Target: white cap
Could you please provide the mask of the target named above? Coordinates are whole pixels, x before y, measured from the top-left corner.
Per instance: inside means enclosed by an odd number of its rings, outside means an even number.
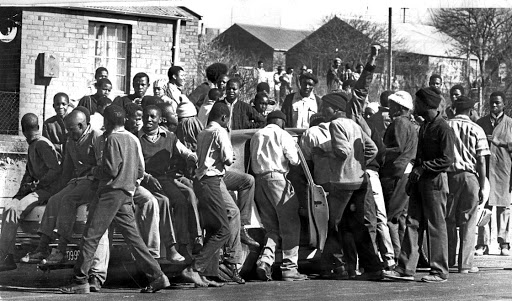
[[[398,91],[388,97],[388,99],[410,110],[414,109],[413,108],[413,101],[411,96],[408,92],[404,91]]]
[[[379,110],[379,104],[376,102],[371,102],[367,104],[367,108],[370,108],[373,112],[374,114],[378,112]]]

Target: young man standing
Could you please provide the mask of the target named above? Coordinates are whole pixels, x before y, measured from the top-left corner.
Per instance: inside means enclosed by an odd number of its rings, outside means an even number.
[[[286,127],[301,128],[305,129],[309,128],[309,123],[311,116],[319,112],[321,105],[321,100],[318,96],[314,94],[314,87],[318,82],[318,78],[314,75],[309,73],[305,73],[300,76],[300,83],[301,83],[299,92],[292,93],[285,97],[281,110],[286,116],[287,124],[286,122]]]
[[[453,130],[443,118],[438,110],[441,98],[437,89],[429,87],[416,91],[416,103],[415,107],[416,113],[425,119],[424,124],[420,127],[417,151],[414,167],[409,177],[408,190],[410,196],[407,221],[407,228],[402,245],[397,267],[392,271],[385,271],[384,276],[389,279],[398,280],[414,281],[414,277],[419,257],[419,247],[422,243],[421,235],[426,224],[428,228],[427,233],[430,244],[430,274],[425,276],[420,280],[431,283],[444,282],[448,279],[448,240],[446,228],[446,208],[448,192],[448,183],[446,171],[454,163],[454,154],[455,136]]]
[[[327,85],[329,93],[335,92],[339,92],[343,83],[341,79],[342,74],[342,70],[339,69],[341,65],[342,61],[340,58],[335,58],[333,62],[333,64],[328,71],[326,78],[327,82]]]

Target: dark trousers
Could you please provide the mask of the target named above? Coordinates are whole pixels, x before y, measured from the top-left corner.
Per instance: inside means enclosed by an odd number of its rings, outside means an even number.
[[[405,187],[408,180],[409,174],[405,174],[400,178],[381,178],[382,187],[386,206],[388,222],[388,226],[395,254],[395,258],[398,258],[406,228],[406,220],[409,201],[409,197],[405,191]]]
[[[87,283],[88,279],[88,273],[93,262],[95,252],[98,246],[99,241],[112,222],[115,221],[125,240],[130,248],[139,269],[152,281],[158,278],[163,274],[157,261],[153,258],[141,237],[136,225],[133,206],[133,198],[120,189],[99,193],[99,198],[95,198],[90,207],[86,227],[81,242],[81,251],[74,269],[75,277],[75,281],[79,283]]]
[[[229,191],[238,191],[238,198],[234,199],[240,211],[241,226],[249,225],[251,222],[251,217],[252,209],[254,202],[255,184],[255,180],[253,176],[248,174],[232,171],[226,171],[225,175],[223,179],[226,186]]]
[[[407,226],[396,270],[401,273],[408,275],[414,275],[420,254],[418,249],[422,244],[422,233],[426,228],[428,240],[431,274],[438,275],[443,278],[448,278],[448,238],[445,217],[446,219],[446,208],[448,192],[448,182],[446,173],[443,172],[432,178],[420,178],[419,182],[413,185],[411,196],[409,202],[407,221]]]
[[[207,276],[218,276],[219,255],[219,251],[229,239],[230,235],[230,231],[226,205],[220,187],[222,178],[218,176],[211,177],[205,176],[200,180],[194,182],[194,187],[199,200],[199,208],[203,221],[203,226],[206,230],[206,233],[203,247],[196,256],[192,268],[202,275]]]

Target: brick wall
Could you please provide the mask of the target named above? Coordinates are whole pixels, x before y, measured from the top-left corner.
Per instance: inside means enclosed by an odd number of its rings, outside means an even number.
[[[183,67],[186,72],[191,75],[196,74],[197,70],[197,65],[196,54],[199,47],[199,26],[198,21],[189,21],[185,22],[181,22],[180,39],[180,47],[179,60],[178,64]]]

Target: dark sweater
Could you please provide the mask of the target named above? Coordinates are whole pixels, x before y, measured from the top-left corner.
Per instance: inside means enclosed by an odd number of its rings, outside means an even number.
[[[63,119],[57,116],[53,116],[45,121],[43,124],[42,135],[46,138],[52,142],[61,158],[64,153],[65,144],[67,139],[67,131],[65,127]]]
[[[418,134],[417,127],[408,116],[402,116],[394,118],[394,119],[387,129],[384,136],[384,144],[386,145],[385,160],[380,171],[381,178],[401,178],[409,162],[410,163],[415,159],[418,142]]]
[[[94,145],[101,134],[100,132],[88,126],[88,127],[78,141],[73,140],[72,138],[68,138],[66,145],[66,151],[62,167],[63,169],[61,181],[64,186],[68,181],[74,177],[92,176],[92,168],[96,166],[96,158]]]
[[[232,110],[231,123],[231,130],[244,129],[261,128],[265,126],[266,121],[264,117],[251,106],[251,105],[240,100],[238,100],[235,104]],[[229,106],[232,105],[226,100],[221,100]]]
[[[95,95],[89,95],[82,97],[79,101],[78,106],[82,106],[88,109],[90,113],[90,115],[93,115],[96,111],[97,113],[97,101],[96,97],[98,97],[94,94]]]
[[[112,104],[115,105],[122,107],[124,109],[126,109],[126,107],[129,103],[133,103],[136,98],[137,98],[135,95],[131,94],[129,95],[123,96],[119,96],[115,98]]]

